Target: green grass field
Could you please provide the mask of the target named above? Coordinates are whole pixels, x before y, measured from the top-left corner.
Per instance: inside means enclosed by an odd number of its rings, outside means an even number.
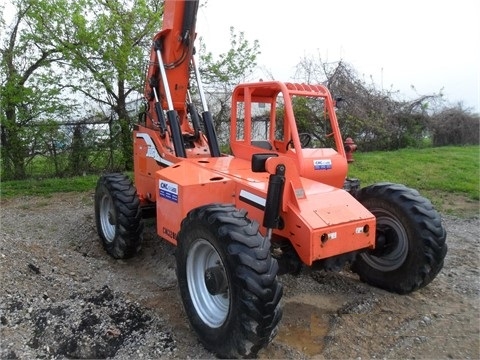
[[[0,183],[0,191],[1,197],[8,198],[18,196],[41,195],[49,195],[58,192],[81,192],[94,190],[98,176],[94,175],[89,175],[87,176],[81,176],[65,178],[33,179],[17,181],[8,181]]]
[[[468,207],[471,213],[478,213],[478,207],[480,196],[480,146],[466,146],[464,147],[447,147],[416,149],[406,149],[390,152],[375,152],[363,153],[359,151],[354,154],[355,161],[350,164],[349,176],[360,179],[362,186],[382,181],[401,183],[418,190],[425,196],[429,198],[440,211],[458,214],[457,208]],[[58,178],[39,180],[11,181],[0,183],[0,193],[2,198],[30,195],[47,195],[57,192],[75,192],[93,191],[98,177],[93,175],[79,177],[67,178]]]
[[[422,195],[430,199],[437,209],[442,212],[464,217],[478,216],[480,212],[479,206],[480,192],[480,146],[454,147],[446,147],[415,149],[406,149],[390,152],[374,152],[364,153],[358,152],[354,154],[355,161],[349,165],[349,176],[360,179],[362,187],[376,182],[385,181],[404,184],[409,187],[417,189]]]
[[[405,184],[407,186],[420,190],[448,192],[462,194],[474,200],[480,200],[480,147],[476,146],[466,147],[445,147],[422,149],[407,149],[391,152],[354,153],[355,162],[350,165],[349,176],[361,179],[362,185],[366,185],[381,181],[388,181]]]

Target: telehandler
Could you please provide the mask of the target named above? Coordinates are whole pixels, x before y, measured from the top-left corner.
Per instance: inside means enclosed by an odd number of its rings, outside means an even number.
[[[441,270],[447,250],[446,235],[440,216],[430,203],[415,190],[397,184],[381,183],[361,188],[358,180],[347,178],[348,164],[331,94],[325,86],[267,81],[239,84],[232,93],[230,137],[231,155],[222,154],[194,55],[195,27],[198,1],[165,0],[162,29],[154,36],[146,77],[144,95],[147,106],[144,115],[134,129],[134,182],[119,172],[99,177],[95,195],[95,216],[98,233],[107,252],[115,258],[129,258],[140,249],[144,217],[155,216],[157,235],[176,246],[176,271],[183,304],[192,328],[206,348],[222,358],[253,357],[274,338],[282,315],[281,303],[282,287],[278,275],[288,272],[298,272],[301,266],[337,271],[348,265],[364,282],[402,295],[428,285]],[[310,133],[298,133],[295,101],[301,101],[318,114],[318,122]],[[199,97],[203,110],[200,114],[192,100],[193,95]],[[190,94],[192,84],[197,84],[195,93]]]

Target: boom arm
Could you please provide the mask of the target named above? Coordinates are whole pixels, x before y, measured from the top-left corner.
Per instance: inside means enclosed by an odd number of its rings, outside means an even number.
[[[154,36],[147,73],[144,95],[148,103],[145,122],[145,127],[159,131],[164,145],[168,149],[174,148],[175,156],[181,158],[187,157],[186,147],[205,146],[207,142],[212,157],[221,156],[211,116],[207,109],[198,72],[193,61],[196,17],[200,0],[166,0],[164,4],[163,24],[161,31]],[[189,92],[191,70],[195,70],[195,76],[204,109],[202,116],[206,137],[201,132],[198,113],[192,103]],[[190,114],[191,125],[187,119]]]
[[[180,119],[185,115],[186,109],[185,103],[189,80],[189,73],[190,61],[193,55],[195,34],[196,14],[198,6],[198,0],[192,1],[184,1],[166,0],[164,6],[163,24],[161,31],[154,36],[147,73],[147,81],[145,87],[145,98],[153,105],[156,101],[154,92],[157,92],[158,97],[162,104],[162,108],[166,108],[169,110],[175,110],[179,113]],[[164,64],[165,74],[168,78],[168,83],[161,76],[162,69],[160,65],[160,61]],[[150,106],[154,110],[155,106]]]

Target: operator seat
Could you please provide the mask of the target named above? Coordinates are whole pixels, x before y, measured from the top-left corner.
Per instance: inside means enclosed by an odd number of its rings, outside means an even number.
[[[252,140],[251,143],[252,146],[260,147],[260,148],[268,150],[273,150],[273,148],[269,141],[265,140]]]

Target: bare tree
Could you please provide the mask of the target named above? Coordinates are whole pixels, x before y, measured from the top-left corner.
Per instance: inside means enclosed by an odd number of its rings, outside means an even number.
[[[339,123],[344,137],[353,137],[359,146],[365,151],[374,150],[392,150],[410,146],[420,146],[425,138],[429,135],[429,119],[433,110],[443,103],[442,94],[420,95],[413,101],[397,100],[398,92],[388,89],[378,89],[372,81],[368,83],[358,75],[352,66],[342,61],[330,63],[323,62],[320,58],[305,57],[298,65],[295,76],[298,81],[322,83],[328,87],[333,95],[337,100]]]
[[[469,109],[465,109],[462,104],[458,104],[456,107],[446,108],[432,116],[430,120],[432,135],[433,146],[458,145],[465,145],[469,144],[478,145],[480,142],[480,116],[471,112]]]

